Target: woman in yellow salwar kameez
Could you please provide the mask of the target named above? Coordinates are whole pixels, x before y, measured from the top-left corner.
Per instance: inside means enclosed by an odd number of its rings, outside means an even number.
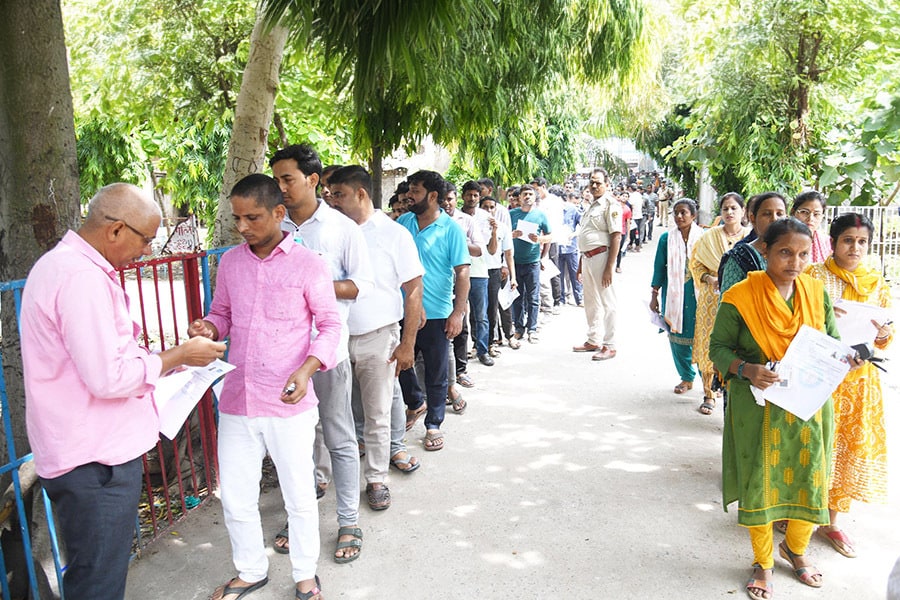
[[[758,406],[750,390],[751,385],[763,390],[779,381],[778,375],[767,366],[770,361],[780,361],[802,324],[838,337],[833,308],[822,283],[802,273],[808,263],[811,241],[810,229],[794,218],[776,220],[765,232],[763,251],[767,270],[751,272],[723,295],[711,337],[710,357],[727,382],[728,395],[723,436],[723,507],[738,500],[738,522],[749,529],[755,562],[753,574],[746,587],[749,596],[757,600],[771,597],[774,560],[773,520],[788,519],[786,538],[779,546],[779,554],[790,563],[795,576],[806,585],[820,588],[823,576],[804,555],[815,526],[829,523],[828,492],[833,426],[832,402],[830,398],[814,416],[805,422],[770,402]]]
[[[750,227],[742,225],[744,213],[744,198],[736,193],[730,192],[723,195],[720,201],[720,216],[723,223],[706,231],[695,245],[689,261],[689,268],[695,282],[696,304],[696,318],[693,347],[693,359],[697,364],[700,372],[704,393],[703,401],[698,410],[702,414],[711,415],[715,407],[717,394],[713,391],[714,366],[709,358],[709,340],[719,303],[719,284],[717,274],[722,256],[750,232]]]
[[[850,539],[837,525],[837,514],[849,512],[851,500],[884,504],[887,500],[887,453],[882,392],[878,370],[868,361],[862,368],[850,372],[833,395],[835,423],[834,461],[833,476],[829,493],[830,525],[818,527],[816,534],[845,556],[856,557],[856,551]],[[878,272],[862,266],[861,261],[867,256],[874,230],[872,222],[864,216],[849,212],[835,219],[829,229],[833,254],[822,264],[814,264],[807,270],[811,276],[823,282],[829,296],[889,308],[891,304],[890,288]],[[893,339],[891,325],[872,322],[876,330],[875,347],[885,349]]]

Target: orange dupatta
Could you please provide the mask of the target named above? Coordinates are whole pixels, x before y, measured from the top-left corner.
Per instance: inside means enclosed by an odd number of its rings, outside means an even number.
[[[849,271],[837,265],[832,255],[825,260],[825,267],[835,275],[847,284],[842,294],[842,299],[864,303],[868,301],[869,296],[876,292],[880,281],[880,277],[877,272],[867,269],[860,264],[854,271]]]
[[[824,284],[803,273],[796,278],[792,312],[765,271],[749,272],[747,279],[735,285],[724,293],[721,301],[732,304],[737,308],[755,341],[769,360],[781,360],[801,325],[807,325],[824,331],[825,312],[824,307]]]

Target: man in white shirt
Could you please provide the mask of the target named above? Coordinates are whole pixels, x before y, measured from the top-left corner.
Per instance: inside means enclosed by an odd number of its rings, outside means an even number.
[[[315,196],[322,169],[321,161],[312,146],[303,144],[289,146],[276,152],[269,161],[274,177],[279,183],[288,212],[282,225],[283,229],[292,233],[296,242],[319,253],[330,266],[334,279],[334,287],[342,323],[341,339],[337,351],[337,366],[330,370],[316,373],[312,379],[320,401],[319,410],[325,445],[330,453],[336,494],[339,531],[337,547],[334,558],[337,563],[350,562],[358,557],[362,541],[362,532],[358,526],[359,486],[359,453],[351,407],[351,371],[348,346],[350,306],[374,288],[374,277],[364,236],[357,225]],[[287,546],[286,532],[280,532],[276,544],[282,553]]]
[[[489,367],[494,365],[494,361],[489,352],[488,305],[489,269],[484,257],[497,252],[498,242],[495,229],[490,226],[490,215],[479,207],[481,185],[471,180],[463,184],[463,205],[462,212],[472,217],[475,227],[485,244],[481,256],[473,257],[470,269],[469,315],[476,356],[482,364]]]
[[[362,166],[350,165],[333,172],[329,181],[333,207],[359,225],[365,237],[375,273],[374,291],[350,306],[349,327],[350,333],[349,350],[353,373],[353,403],[360,407],[364,421],[363,434],[366,452],[363,473],[367,483],[366,492],[368,504],[374,510],[386,510],[391,504],[390,492],[384,482],[389,466],[391,437],[391,416],[394,382],[400,371],[413,366],[417,327],[405,327],[401,337],[399,321],[406,319],[411,323],[420,322],[422,315],[423,269],[413,237],[407,229],[394,222],[383,211],[375,209],[371,199],[372,179]]]
[[[635,252],[640,252],[641,248],[641,233],[643,229],[643,220],[646,215],[643,214],[643,197],[636,184],[630,184],[628,188],[629,198],[629,203],[632,209],[632,219],[635,225],[635,229],[632,229],[631,234],[630,247]]]
[[[485,255],[485,259],[488,269],[488,308],[489,354],[494,357],[500,353],[494,348],[494,340],[502,341],[504,335],[508,341],[513,337],[512,322],[508,306],[506,310],[501,309],[499,299],[500,290],[508,281],[511,288],[516,288],[515,271],[512,252],[513,246],[510,227],[500,222],[496,217],[497,203],[495,199],[486,195],[479,200],[481,209],[489,215],[488,223],[491,229],[491,236],[496,238],[498,242],[494,252]],[[497,326],[498,314],[500,318],[500,331]]]
[[[559,244],[567,241],[563,225],[563,213],[564,201],[559,196],[548,192],[548,181],[542,177],[535,177],[531,183],[536,192],[537,200],[536,205],[546,214],[551,233],[551,240],[547,247],[546,255],[558,269],[558,252]],[[543,312],[551,312],[558,315],[560,305],[563,304],[559,275],[552,277],[549,286],[541,283],[541,308]]]
[[[454,404],[454,411],[461,414],[465,409],[465,403],[455,389],[454,383],[458,383],[464,387],[469,388],[474,387],[474,383],[467,371],[468,358],[469,318],[464,318],[462,331],[452,341],[454,361],[454,368],[451,372],[451,380],[449,386],[450,399]],[[480,257],[484,250],[485,242],[472,217],[457,208],[457,193],[456,186],[447,181],[448,189],[441,205],[443,211],[461,227],[466,235],[466,239],[470,258]]]

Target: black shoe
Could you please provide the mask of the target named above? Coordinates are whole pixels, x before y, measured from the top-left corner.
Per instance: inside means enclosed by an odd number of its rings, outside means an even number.
[[[496,362],[487,354],[480,354],[476,356],[482,364],[486,366],[493,366]]]

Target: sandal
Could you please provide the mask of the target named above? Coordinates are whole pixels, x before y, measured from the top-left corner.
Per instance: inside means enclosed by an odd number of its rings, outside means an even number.
[[[220,588],[222,591],[220,598],[225,598],[226,596],[238,594],[234,600],[238,600],[251,593],[265,586],[268,582],[268,576],[259,581],[251,584],[248,586],[234,586],[230,585],[239,577],[234,577]],[[218,589],[212,594],[215,596]]]
[[[797,567],[795,561],[801,556],[792,552],[787,546],[786,542],[782,541],[779,545],[779,555],[790,563],[794,574],[801,582],[811,587],[816,588],[822,587],[822,573],[814,567]],[[814,578],[818,576],[818,581]]]
[[[338,535],[339,540],[341,536],[348,535],[353,536],[354,539],[342,542],[338,541],[336,545],[336,552],[348,548],[358,548],[357,552],[349,556],[340,556],[334,555],[334,562],[341,564],[345,564],[353,561],[357,559],[361,553],[362,541],[363,534],[361,528],[354,526],[344,526],[339,528]]]
[[[773,596],[774,587],[772,582],[755,578],[756,570],[767,571],[773,572],[773,569],[762,569],[758,563],[753,563],[754,571],[746,585],[746,590],[749,597],[755,600],[770,600]],[[762,594],[768,594],[767,596]]]
[[[693,382],[681,381],[673,390],[675,394],[682,394],[692,389],[693,385]]]
[[[412,456],[407,451],[401,451],[390,458],[390,464],[398,470],[404,473],[411,473],[416,470],[421,466],[416,457]]]
[[[368,504],[371,509],[376,511],[385,510],[389,508],[391,504],[391,495],[388,487],[382,483],[378,484],[378,488],[374,486],[377,484],[369,483],[366,487],[366,495]]]
[[[427,411],[427,405],[424,401],[419,407],[414,410],[406,409],[406,431],[409,431],[415,424],[420,417]]]
[[[452,406],[452,410],[457,414],[463,414],[467,407],[467,403],[464,399],[461,393],[460,394],[457,390],[455,399],[451,395],[449,399]]]
[[[471,388],[475,385],[472,379],[466,372],[456,374],[456,381],[462,386],[467,388]]]
[[[782,520],[774,522],[773,526],[775,531],[777,531],[782,534],[786,534],[788,526],[788,520]]]
[[[716,403],[715,398],[708,398],[704,397],[704,400],[698,409],[699,412],[704,415],[711,415],[715,409]]]
[[[844,556],[850,558],[855,558],[857,555],[851,540],[842,530],[838,529],[827,530],[819,526],[816,530],[816,535],[828,543],[838,552]]]
[[[433,429],[427,431],[424,443],[424,447],[426,451],[438,451],[442,449],[444,444],[443,435],[440,430]]]
[[[320,581],[317,575],[315,575],[315,581],[316,585],[313,589],[308,592],[302,592],[295,587],[295,597],[299,600],[313,600],[320,596],[322,590]]]
[[[289,530],[287,522],[283,529],[278,532],[275,537],[273,544],[273,548],[276,553],[283,554],[289,554],[289,547],[287,544],[289,541]],[[281,539],[284,539],[286,543],[282,545],[278,545],[278,541]]]

